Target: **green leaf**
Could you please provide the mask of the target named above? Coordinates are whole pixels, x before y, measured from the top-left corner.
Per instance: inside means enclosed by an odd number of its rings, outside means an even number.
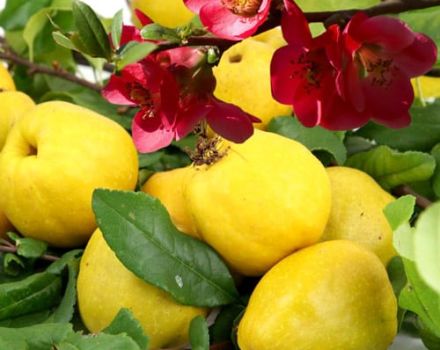
[[[133,63],[137,62],[141,60],[147,56],[153,51],[157,48],[157,45],[151,43],[145,42],[139,43],[141,42],[132,41],[127,44],[119,55],[119,59],[116,62],[116,66],[118,70],[122,70],[126,66]]]
[[[231,304],[233,305],[228,305],[222,309],[216,318],[214,324],[210,328],[210,337],[213,344],[228,341],[230,340],[233,329],[234,320],[244,311],[245,307],[243,305]]]
[[[123,26],[123,11],[122,9],[117,12],[113,18],[111,26],[111,35],[113,46],[115,49],[119,49]]]
[[[416,198],[411,195],[405,195],[388,204],[383,210],[386,217],[393,231],[397,229],[401,225],[409,222],[413,214],[415,205]]]
[[[48,323],[64,323],[69,322],[72,318],[75,310],[76,298],[76,282],[79,270],[79,258],[75,258],[67,263],[68,273],[68,280],[67,284],[63,298],[60,303],[56,309],[45,322]]]
[[[370,7],[379,3],[381,0],[355,0],[357,1],[349,0],[296,0],[297,5],[305,12],[320,11],[334,11],[346,9],[354,9],[352,8],[360,9]]]
[[[0,327],[18,328],[31,326],[37,324],[44,323],[50,315],[50,310],[46,310],[38,312],[24,315],[25,316],[14,317],[0,321]]]
[[[142,38],[147,40],[162,41],[166,41],[170,43],[180,43],[181,39],[176,30],[164,27],[157,23],[153,23],[145,26],[141,30],[141,34]]]
[[[57,31],[52,33],[52,36],[55,42],[59,45],[70,50],[77,50],[76,46],[75,46],[71,40],[63,34],[61,32]]]
[[[424,107],[420,106],[412,106],[411,109],[412,120],[410,126],[405,128],[395,129],[371,123],[357,131],[356,135],[375,140],[378,144],[382,144],[401,151],[414,150],[428,152],[436,144],[440,142],[440,101],[438,100]]]
[[[72,250],[64,254],[61,258],[54,262],[48,267],[46,271],[53,274],[60,274],[68,264],[73,262],[82,255],[83,250],[79,249],[75,249],[77,250]]]
[[[73,334],[72,325],[68,324],[62,324],[59,323],[55,324],[41,324],[28,327],[18,328],[6,328],[0,327],[0,339],[7,342],[15,341],[20,343],[20,346],[27,345],[22,349],[31,350],[52,350],[56,344],[60,343],[70,335]],[[8,348],[8,350],[17,350],[14,348]],[[59,349],[55,347],[55,349]]]
[[[61,285],[61,277],[45,272],[41,273],[37,273],[17,282],[4,283],[0,285],[0,320],[6,319],[40,311],[47,309],[57,304],[60,299]]]
[[[289,117],[281,117],[273,119],[268,126],[267,130],[298,141],[306,146],[310,151],[325,151],[332,155],[338,164],[343,164],[346,159],[347,152],[341,139],[335,133],[320,127],[309,128],[305,127],[295,118],[287,116]]]
[[[431,154],[434,158],[436,162],[436,166],[432,180],[432,187],[434,192],[436,196],[440,198],[440,143],[439,143],[432,149]]]
[[[13,232],[8,232],[8,236],[14,241],[17,248],[17,255],[27,258],[38,258],[45,254],[46,250],[47,250],[48,244],[45,242],[31,238],[25,238],[21,237]]]
[[[80,1],[75,1],[73,4],[73,14],[76,27],[78,31],[81,42],[86,50],[86,53],[93,57],[99,57],[111,59],[111,50],[108,37],[103,25],[96,14],[90,6]]]
[[[207,323],[204,317],[199,315],[192,319],[189,329],[189,336],[191,347],[191,349],[196,350],[209,350],[209,332]]]
[[[409,310],[417,314],[424,325],[434,334],[440,337],[440,295],[437,293],[427,285],[419,275],[414,263],[408,260],[404,259],[403,260],[408,280],[408,284],[401,292],[399,298],[399,306],[407,310]]]
[[[95,213],[98,225],[103,233],[105,239],[120,261],[138,277],[168,292],[179,302],[185,305],[190,305],[210,307],[231,303],[238,298],[238,293],[235,288],[233,280],[226,266],[214,250],[202,242],[179,232],[172,223],[169,215],[163,205],[156,199],[142,192],[130,192],[102,190],[98,189],[93,193],[92,206]]]
[[[393,233],[393,245],[396,250],[400,256],[409,260],[414,260],[414,228],[408,224],[403,224],[398,227]]]
[[[156,163],[163,157],[164,153],[164,151],[157,151],[157,152],[141,154],[138,154],[139,164],[139,168],[146,168],[150,167]]]
[[[6,253],[3,257],[3,271],[8,275],[13,276],[17,276],[19,275],[25,270],[26,266],[22,259],[17,256],[14,254],[10,253]]]
[[[437,46],[440,46],[440,25],[439,21],[440,15],[440,6],[417,10],[415,10],[402,13],[398,15],[399,18],[407,23],[413,30],[417,32],[421,32],[427,35],[434,40]],[[440,56],[437,59],[437,65],[440,61]]]
[[[414,261],[421,276],[429,286],[435,290],[440,296],[440,211],[440,202],[437,202],[426,209],[418,218],[414,235]]]
[[[5,7],[0,14],[0,26],[9,31],[13,30],[22,29],[26,24],[31,16],[38,11],[43,8],[50,5],[51,0],[7,0]]]
[[[435,166],[435,159],[430,155],[425,153],[408,151],[403,153],[391,150],[388,146],[379,146],[371,150],[355,154],[348,159],[346,163],[347,166],[356,168],[366,172],[378,181],[380,185],[386,189],[390,189],[399,185],[412,182],[427,180],[433,175]]]
[[[75,333],[62,342],[56,345],[56,350],[140,350],[139,346],[136,343],[132,338],[125,334],[114,335],[102,333],[82,336],[77,333]]]
[[[122,308],[118,313],[109,326],[103,330],[104,333],[111,334],[115,335],[123,333],[127,334],[130,337],[136,342],[141,350],[146,350],[148,347],[149,338],[145,334],[142,326],[129,309]]]

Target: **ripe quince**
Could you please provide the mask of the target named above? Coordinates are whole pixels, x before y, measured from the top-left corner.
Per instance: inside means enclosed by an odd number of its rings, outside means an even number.
[[[341,240],[320,243],[296,252],[283,260],[271,269],[260,281],[253,292],[238,328],[238,343],[241,350],[269,349],[286,350],[300,349],[315,350],[337,349],[342,350],[387,350],[397,333],[397,302],[385,268],[379,259],[370,251],[353,242]]]
[[[272,133],[256,130],[254,135],[241,145],[223,141],[216,153],[223,154],[222,158],[209,165],[197,165],[189,178],[183,193],[200,237],[217,251],[235,271],[245,275],[261,275],[283,258],[300,248],[316,243],[320,238],[326,224],[330,210],[330,183],[324,167],[316,157],[303,145],[293,140]]]
[[[394,197],[380,187],[378,183],[366,173],[356,169],[345,167],[338,166],[326,168],[330,179],[332,194],[332,202],[330,216],[322,238],[322,240],[334,240],[345,239],[355,241],[376,254],[385,265],[387,264],[392,257],[396,255],[393,245],[393,232],[382,210],[391,202],[394,201]]]
[[[51,101],[36,106],[12,127],[0,157],[0,207],[14,226],[25,236],[43,240],[57,247],[70,247],[84,244],[96,228],[95,218],[91,206],[92,192],[97,188],[101,187],[113,189],[132,190],[136,185],[138,170],[138,160],[136,150],[129,134],[117,123],[88,109],[65,102]]]
[[[133,0],[131,3],[132,12],[135,9],[139,9],[156,23],[169,28],[173,28],[187,24],[195,15],[185,5],[183,0],[164,0],[160,1],[156,0]],[[138,26],[140,26],[139,20],[133,15],[133,22]]]
[[[91,332],[96,333],[109,325],[121,308],[129,308],[141,324],[149,339],[149,349],[167,348],[180,346],[188,342],[188,331],[191,320],[198,315],[207,315],[205,309],[181,305],[176,302],[164,291],[139,279],[122,264],[107,244],[99,228],[93,235],[88,243],[81,260],[80,268],[77,285],[79,310],[84,323]]]

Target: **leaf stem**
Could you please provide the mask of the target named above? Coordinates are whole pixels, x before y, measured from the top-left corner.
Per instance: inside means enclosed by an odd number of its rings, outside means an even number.
[[[77,84],[93,90],[99,92],[101,91],[101,86],[84,79],[80,78],[73,74],[59,67],[53,68],[45,65],[39,64],[34,63],[20,56],[8,48],[3,48],[3,50],[0,54],[0,59],[2,59],[28,68],[28,73],[31,74],[39,74],[37,73],[58,77],[62,79],[70,81]]]
[[[0,252],[7,253],[17,253],[17,248],[16,246],[12,246],[8,241],[8,244],[4,243],[4,240],[1,240],[0,248]],[[59,257],[57,256],[46,254],[45,254],[41,256],[40,259],[53,262],[59,260]]]
[[[416,199],[416,204],[420,207],[424,209],[425,209],[432,204],[432,201],[413,190],[410,186],[406,185],[402,185],[393,189],[392,193],[398,196],[411,195],[413,195]]]

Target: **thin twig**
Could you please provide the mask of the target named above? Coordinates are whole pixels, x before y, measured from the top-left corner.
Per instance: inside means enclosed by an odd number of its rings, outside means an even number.
[[[16,253],[17,251],[17,247],[13,246],[0,245],[0,252],[11,253]],[[60,259],[58,258],[60,257],[51,255],[45,254],[41,256],[40,259],[48,261],[56,261]]]
[[[431,205],[432,201],[416,192],[409,186],[407,185],[402,185],[393,189],[392,193],[398,196],[408,195],[413,195],[416,199],[416,204],[420,207],[424,209]]]
[[[225,342],[214,344],[213,343],[210,347],[210,350],[229,350],[233,349],[233,344],[229,341],[225,341]]]
[[[65,70],[58,68],[52,68],[48,66],[34,63],[26,59],[21,57],[11,50],[7,49],[0,53],[0,59],[1,59],[20,65],[27,67],[29,70],[29,74],[35,74],[39,73],[47,75],[54,76],[64,79],[96,91],[101,91],[101,86],[84,79],[80,78],[73,74],[72,74]]]

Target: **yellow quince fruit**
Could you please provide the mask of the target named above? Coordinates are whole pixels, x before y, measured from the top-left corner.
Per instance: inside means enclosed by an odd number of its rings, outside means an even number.
[[[184,185],[191,172],[194,171],[194,167],[189,166],[184,168],[179,168],[167,171],[159,172],[152,175],[142,187],[142,191],[151,195],[160,200],[167,210],[170,215],[172,221],[178,230],[195,238],[200,238],[197,233],[192,217],[188,210],[183,193]]]
[[[269,349],[286,350],[300,349],[317,350],[335,349],[342,350],[386,350],[392,342],[397,332],[397,303],[384,266],[374,254],[354,242],[346,241],[332,241],[317,244],[294,253],[273,267],[260,281],[253,292],[238,328],[238,343],[241,350]]]
[[[184,25],[191,21],[195,14],[190,11],[185,5],[183,0],[164,0],[160,1],[154,0],[133,0],[131,3],[131,8],[134,13],[135,8],[140,10],[155,22],[165,27],[172,28]],[[132,17],[136,26],[140,27],[141,25],[135,14]]]
[[[376,254],[385,265],[387,264],[392,257],[396,255],[393,245],[393,232],[382,210],[391,202],[394,201],[394,197],[380,187],[378,183],[366,173],[356,169],[338,166],[326,168],[331,183],[332,197],[332,202],[330,216],[322,238],[322,240],[338,240],[343,239],[355,241]]]
[[[252,39],[265,43],[271,46],[276,49],[287,45],[287,43],[284,38],[282,32],[281,28],[282,27],[278,26],[252,37]]]
[[[411,82],[414,90],[415,96],[420,98],[423,97],[424,99],[429,98],[440,98],[440,77],[419,76],[421,77],[412,79]],[[420,97],[419,85],[422,95]]]
[[[279,261],[297,249],[316,243],[320,238],[326,224],[330,210],[330,184],[325,169],[316,157],[303,145],[293,140],[272,133],[256,130],[254,135],[242,144],[236,144],[224,141],[218,146],[220,154],[225,153],[222,158],[210,165],[195,166],[195,170],[188,179],[184,192],[188,208],[193,217],[198,233],[202,239],[213,247],[234,270],[242,274],[254,276],[263,274]]]
[[[43,240],[57,247],[70,247],[84,244],[96,228],[95,218],[91,206],[92,192],[99,187],[114,189],[133,190],[136,184],[138,171],[138,160],[136,150],[129,134],[117,123],[88,109],[65,102],[53,101],[40,104],[27,113],[12,127],[0,156],[0,207],[14,226],[25,236]]]
[[[96,333],[109,325],[121,308],[129,308],[141,324],[149,339],[149,349],[167,348],[180,346],[188,342],[188,331],[191,320],[198,315],[207,315],[205,309],[181,305],[172,299],[170,295],[158,288],[145,282],[137,277],[121,263],[105,241],[101,232],[97,229],[88,243],[81,260],[77,285],[79,310],[82,319],[90,332]]]
[[[274,117],[290,115],[293,112],[291,106],[286,106],[274,100],[271,90],[270,67],[271,60],[276,48],[271,44],[264,42],[268,38],[264,36],[261,40],[252,38],[246,39],[228,49],[222,56],[218,65],[213,70],[217,83],[214,93],[216,97],[223,101],[237,105],[246,112],[262,120],[262,122],[254,124],[255,128],[265,129],[268,124]]]
[[[9,72],[1,62],[0,63],[0,91],[15,91],[16,87],[12,77]]]

